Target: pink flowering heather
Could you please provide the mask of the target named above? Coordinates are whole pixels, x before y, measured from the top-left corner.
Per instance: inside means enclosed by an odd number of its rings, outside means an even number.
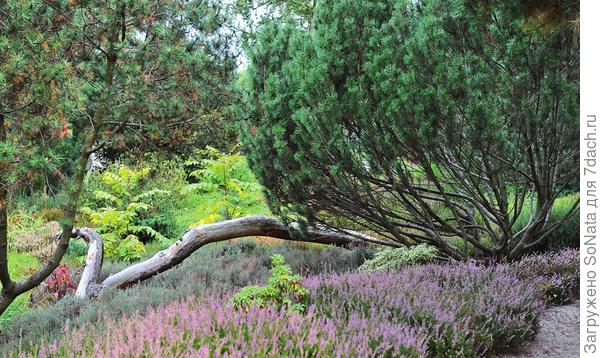
[[[375,320],[386,319],[392,323],[405,323],[425,331],[429,337],[427,343],[430,356],[459,357],[479,356],[516,347],[532,337],[536,331],[538,318],[543,308],[543,302],[534,286],[520,280],[503,266],[483,267],[468,263],[456,265],[426,265],[403,270],[375,273],[350,273],[342,275],[327,275],[308,278],[304,283],[311,291],[312,302],[320,313],[338,320],[347,320],[349,316]]]
[[[107,318],[97,327],[86,326],[66,331],[63,338],[40,347],[21,352],[20,356],[59,357],[338,357],[478,357],[518,348],[534,336],[544,304],[545,290],[540,291],[540,285],[550,285],[559,291],[578,274],[579,251],[568,250],[561,253],[527,257],[518,263],[486,266],[469,263],[446,265],[431,264],[406,268],[400,271],[329,274],[306,278],[303,283],[310,291],[311,300],[305,313],[298,313],[251,307],[248,311],[235,309],[227,304],[227,299],[193,298],[148,310],[144,314],[118,320]]]
[[[528,256],[515,263],[510,266],[510,270],[514,271],[521,280],[533,282],[540,291],[546,301],[551,304],[563,304],[568,303],[579,294],[579,278],[580,270],[579,261],[580,253],[578,249],[566,249],[559,252],[534,255]]]
[[[386,320],[371,320],[356,316],[344,321],[317,314],[315,307],[311,307],[303,314],[268,309],[252,308],[247,311],[234,309],[221,300],[190,299],[149,310],[144,315],[116,321],[107,318],[102,327],[86,327],[68,332],[61,340],[42,347],[36,352],[39,357],[202,357],[358,357],[391,356],[421,357],[426,355],[426,335],[403,323],[392,323]]]

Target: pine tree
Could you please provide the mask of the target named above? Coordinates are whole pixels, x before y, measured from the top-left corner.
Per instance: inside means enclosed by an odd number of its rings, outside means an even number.
[[[455,259],[464,258],[470,245],[483,255],[500,258],[515,258],[541,242],[563,221],[548,222],[553,202],[578,176],[571,163],[578,161],[578,136],[579,60],[577,35],[567,23],[543,32],[524,26],[526,16],[520,6],[506,2],[490,8],[472,1],[405,1],[337,0],[317,2],[311,28],[293,25],[265,24],[257,35],[256,46],[248,51],[250,60],[245,137],[251,166],[267,190],[268,197],[276,213],[334,226],[342,220],[377,232],[380,236],[405,245],[429,243]],[[529,222],[521,229],[516,223],[525,216]],[[577,211],[578,202],[564,219]]]
[[[0,281],[2,285],[0,296],[0,315],[15,298],[41,283],[58,265],[68,246],[89,157],[93,153],[106,153],[165,148],[172,152],[207,137],[210,124],[227,115],[230,98],[229,83],[235,64],[230,51],[231,34],[226,27],[231,17],[228,9],[216,1],[206,0],[131,1],[127,0],[104,0],[16,1],[0,1]],[[69,170],[60,173],[68,198],[62,205],[66,216],[62,223],[63,232],[53,255],[33,275],[15,283],[8,273],[7,250],[7,220],[10,193],[28,183],[41,171],[45,176],[59,158]],[[61,156],[60,148],[67,149],[69,154]]]

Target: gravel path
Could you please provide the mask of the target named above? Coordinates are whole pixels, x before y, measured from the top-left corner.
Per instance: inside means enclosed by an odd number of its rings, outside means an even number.
[[[506,355],[502,358],[569,358],[579,357],[579,320],[580,316],[579,307],[579,301],[569,305],[549,308],[543,315],[540,322],[540,330],[534,340],[524,348],[522,352],[512,355]]]

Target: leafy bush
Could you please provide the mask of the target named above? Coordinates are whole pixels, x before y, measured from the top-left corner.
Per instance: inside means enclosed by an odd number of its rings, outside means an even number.
[[[97,201],[110,205],[93,211],[90,207],[84,207],[80,210],[84,216],[91,221],[103,238],[105,245],[105,255],[110,258],[115,258],[128,262],[140,259],[144,251],[144,246],[140,239],[141,234],[160,240],[167,240],[161,233],[148,226],[136,225],[135,220],[139,214],[152,208],[151,204],[154,198],[158,196],[170,193],[160,189],[154,189],[145,191],[141,190],[141,180],[150,173],[150,169],[132,170],[126,166],[121,166],[116,172],[107,171],[101,176],[106,190],[96,190],[94,194]]]
[[[284,308],[288,308],[295,312],[304,312],[308,290],[301,285],[302,276],[292,273],[291,267],[285,263],[285,259],[280,255],[274,255],[270,257],[273,266],[271,270],[271,276],[268,280],[268,286],[249,286],[245,287],[233,297],[232,304],[237,308],[242,308],[248,311],[251,306],[265,307],[269,306],[273,306],[278,310]]]
[[[230,154],[224,154],[213,148],[209,147],[199,153],[205,159],[199,160],[200,168],[191,172],[190,177],[196,181],[183,189],[184,193],[196,192],[204,194],[206,199],[200,209],[203,214],[201,219],[193,225],[199,225],[238,217],[251,214],[268,212],[262,194],[262,187],[257,183],[256,179],[249,168],[245,158],[238,153]]]
[[[31,296],[31,301],[33,305],[42,306],[46,306],[56,302],[68,294],[74,294],[78,283],[72,276],[68,267],[60,264],[43,283],[43,284],[35,288]]]
[[[191,222],[183,224],[178,221],[179,217],[185,211],[189,209],[186,197],[180,193],[181,189],[189,184],[186,179],[187,175],[183,160],[176,156],[163,157],[152,153],[147,155],[141,163],[133,163],[133,167],[147,167],[152,168],[149,175],[144,180],[144,189],[149,190],[156,189],[169,191],[169,195],[161,195],[153,198],[153,207],[149,210],[136,218],[136,224],[142,226],[148,226],[159,232],[164,236],[170,239],[177,239],[187,230]],[[152,241],[152,237],[142,237],[143,242]],[[198,206],[195,202],[192,208]],[[157,246],[163,246],[159,242]]]
[[[86,243],[82,240],[71,240],[67,249],[65,256],[70,259],[76,259],[83,258],[87,253],[88,248]],[[84,262],[79,262],[82,263]]]
[[[407,248],[405,247],[399,248],[385,249],[376,253],[373,258],[364,262],[360,269],[366,271],[378,271],[398,269],[406,266],[426,263],[432,261],[438,252],[436,248],[432,246],[424,244],[420,244],[415,246]]]

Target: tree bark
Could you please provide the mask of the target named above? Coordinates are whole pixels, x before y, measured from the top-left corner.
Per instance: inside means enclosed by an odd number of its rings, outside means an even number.
[[[91,228],[82,228],[75,231],[76,237],[83,239],[88,245],[88,250],[84,269],[75,294],[75,297],[84,298],[93,293],[88,291],[94,290],[101,271],[103,260],[103,242],[99,234]]]
[[[182,237],[166,249],[159,252],[147,260],[134,264],[108,277],[102,282],[95,282],[99,275],[102,265],[102,246],[100,236],[91,229],[86,228],[79,231],[89,244],[88,254],[84,271],[85,280],[81,280],[77,289],[79,297],[93,297],[99,295],[104,289],[113,288],[123,288],[150,278],[179,264],[201,247],[207,244],[222,241],[251,236],[268,236],[284,240],[310,242],[323,244],[346,245],[362,242],[367,242],[390,246],[396,246],[376,239],[366,235],[350,231],[341,231],[315,226],[303,228],[297,222],[287,225],[280,221],[264,216],[249,216],[195,227],[186,232]]]
[[[1,297],[11,294],[14,284],[10,277],[8,269],[8,234],[7,211],[8,203],[6,183],[0,182],[0,283],[2,284]],[[7,139],[5,124],[5,118],[3,113],[0,113],[0,143]]]

